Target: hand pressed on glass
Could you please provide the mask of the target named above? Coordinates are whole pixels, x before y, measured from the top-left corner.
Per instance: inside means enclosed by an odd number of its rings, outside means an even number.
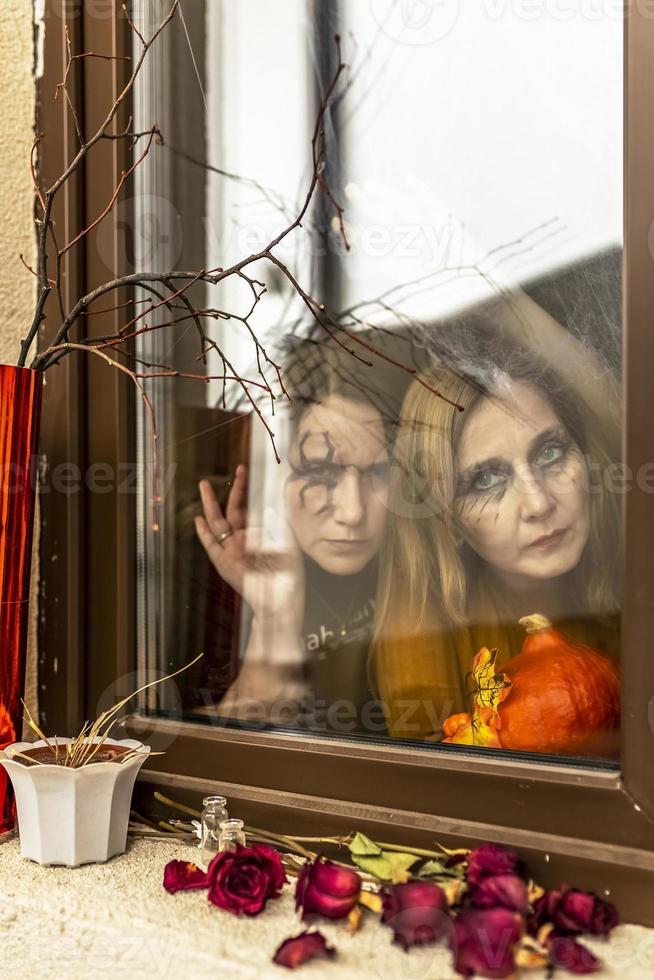
[[[387,436],[382,416],[366,397],[317,391],[299,407],[286,465],[279,468],[278,508],[264,508],[260,528],[246,519],[247,477],[245,466],[238,467],[224,515],[207,480],[199,484],[205,517],[196,519],[197,533],[219,575],[245,599],[254,616],[240,676],[228,694],[229,705],[263,705],[271,718],[273,705],[289,719],[288,700],[298,703],[303,725],[308,723],[301,706],[310,702],[313,721],[333,704],[347,700],[356,712],[369,698],[366,669],[372,626],[377,570],[376,559],[387,518]]]
[[[247,525],[247,468],[243,465],[238,465],[229,495],[224,516],[209,481],[200,481],[200,491],[204,515],[195,519],[197,534],[218,574],[246,601],[253,613],[252,630],[239,675],[220,705],[221,713],[238,716],[248,714],[253,706],[261,706],[267,712],[273,704],[301,705],[305,696],[303,669],[304,654],[299,643],[304,591],[304,570],[299,550],[287,528],[280,528],[280,544],[277,550],[258,548],[261,536],[258,528]],[[274,518],[284,524],[286,519],[282,516]]]
[[[195,519],[197,534],[217,572],[247,602],[256,618],[262,623],[272,617],[288,618],[290,627],[297,627],[298,608],[301,616],[304,573],[300,553],[293,535],[285,524],[285,516],[276,514],[270,523],[279,525],[279,543],[276,550],[260,548],[261,530],[247,524],[247,468],[242,464],[237,467],[224,516],[210,483],[204,479],[199,485],[204,515]]]

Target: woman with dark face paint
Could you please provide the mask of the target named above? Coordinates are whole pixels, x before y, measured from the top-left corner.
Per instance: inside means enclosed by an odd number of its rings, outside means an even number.
[[[393,459],[389,506],[393,515],[380,559],[381,571],[374,672],[392,735],[408,738],[437,737],[447,716],[470,708],[468,694],[472,657],[482,646],[499,648],[498,666],[520,652],[525,634],[517,619],[536,612],[544,614],[572,638],[611,655],[618,655],[619,497],[607,484],[615,440],[606,423],[591,415],[573,391],[539,358],[513,347],[488,358],[478,351],[474,359],[475,372],[438,367],[423,378],[445,398],[436,397],[416,380],[404,400]]]
[[[220,712],[248,720],[307,724],[350,731],[361,727],[361,711],[369,700],[367,668],[377,585],[377,556],[387,518],[387,437],[381,414],[367,399],[351,389],[306,403],[299,414],[286,461],[280,473],[280,505],[264,532],[247,524],[247,468],[237,468],[224,516],[208,481],[200,483],[204,516],[196,519],[196,532],[216,570],[244,599],[252,614],[251,632],[238,677],[220,707]]]

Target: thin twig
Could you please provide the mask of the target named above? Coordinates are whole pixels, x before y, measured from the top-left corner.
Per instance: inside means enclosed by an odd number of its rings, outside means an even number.
[[[154,791],[153,795],[156,800],[172,808],[191,816],[195,818],[201,818],[202,814],[201,811],[196,810],[182,803],[173,800],[165,796],[158,791]]]
[[[126,171],[122,171],[118,182],[108,203],[98,217],[92,221],[89,225],[82,229],[74,238],[60,249],[58,254],[60,258],[67,253],[70,249],[102,222],[102,221],[111,211],[126,181],[139,165],[144,161],[150,150],[155,136],[158,132],[158,128],[154,125],[150,131],[150,138],[146,147],[142,154],[137,159]]]

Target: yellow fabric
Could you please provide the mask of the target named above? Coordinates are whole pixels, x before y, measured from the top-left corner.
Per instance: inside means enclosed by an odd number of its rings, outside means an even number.
[[[444,720],[451,714],[470,710],[471,672],[473,658],[482,646],[498,649],[497,668],[520,652],[526,633],[517,621],[499,620],[496,605],[487,590],[478,589],[472,599],[469,614],[470,625],[449,630],[429,629],[416,633],[414,624],[399,625],[392,636],[380,643],[375,651],[375,678],[380,698],[384,703],[389,733],[393,737],[409,739],[439,738]],[[618,615],[603,617],[565,617],[554,621],[555,626],[572,639],[617,659],[619,655],[619,619]]]

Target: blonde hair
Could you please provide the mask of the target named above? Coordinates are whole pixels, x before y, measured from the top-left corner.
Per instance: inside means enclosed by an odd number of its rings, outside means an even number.
[[[412,382],[404,399],[394,450],[389,502],[391,518],[381,554],[375,644],[408,633],[425,622],[448,629],[465,624],[471,585],[483,562],[460,539],[453,505],[456,487],[456,454],[462,431],[474,405],[483,397],[500,398],[511,381],[525,381],[542,393],[590,466],[590,472],[604,474],[613,461],[612,448],[617,441],[608,428],[584,408],[552,369],[531,353],[514,348],[491,361],[475,360],[476,370],[458,371],[445,367],[435,368]],[[619,509],[615,498],[601,480],[599,490],[590,495],[590,536],[581,559],[573,574],[579,601],[585,615],[615,612],[618,600]]]

